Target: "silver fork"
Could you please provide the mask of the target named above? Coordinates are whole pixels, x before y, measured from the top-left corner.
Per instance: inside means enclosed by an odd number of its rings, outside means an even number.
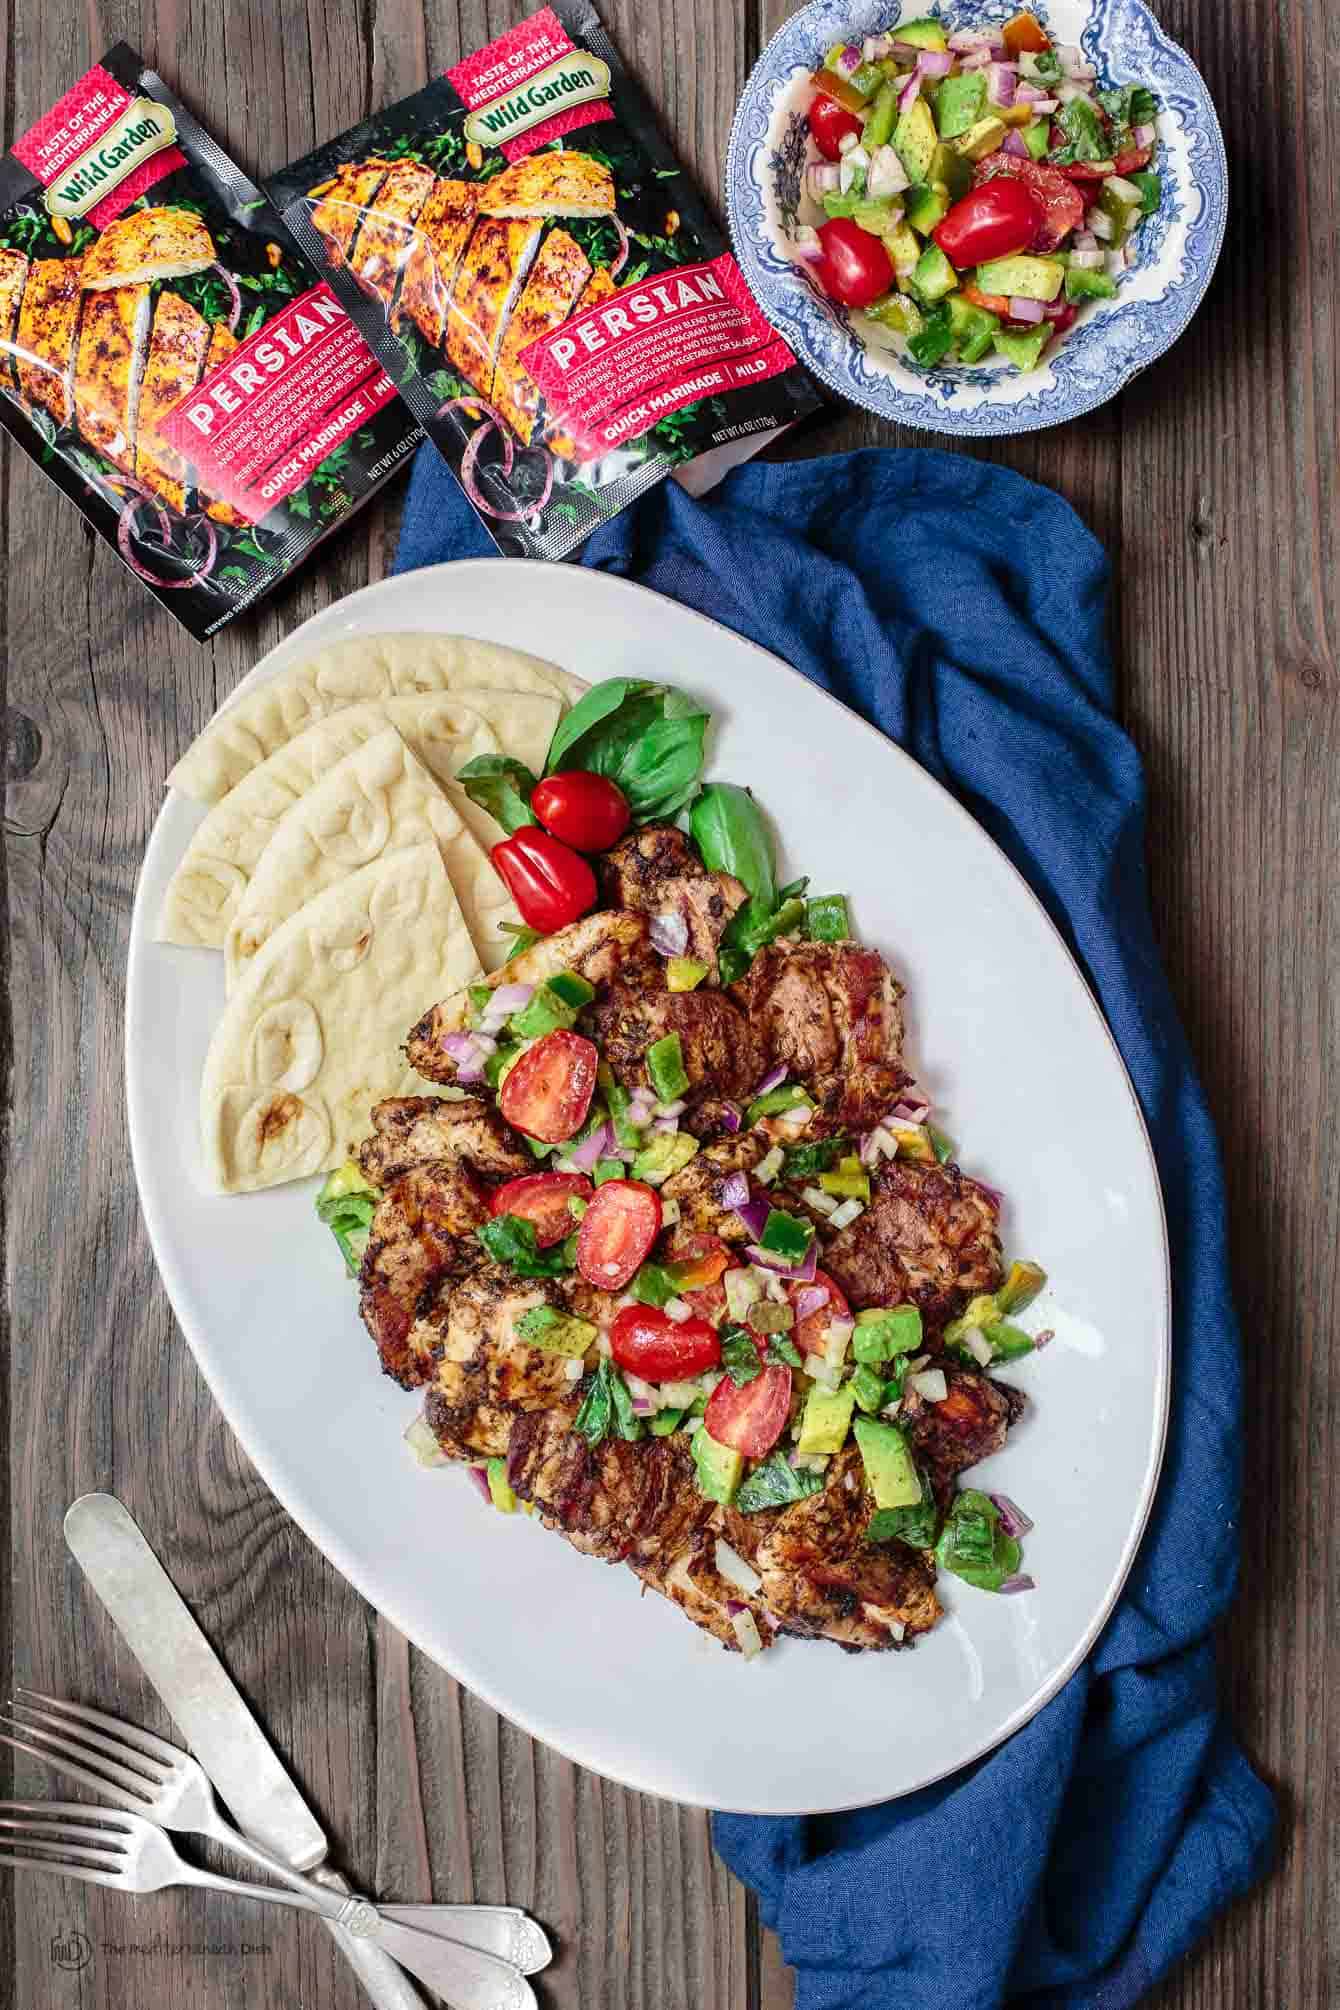
[[[234,1828],[220,1812],[209,1780],[195,1758],[163,1739],[100,1711],[23,1689],[9,1706],[22,1716],[0,1715],[22,1738],[0,1731],[0,1741],[78,1780],[123,1809],[163,1828],[201,1835],[218,1842],[267,1871],[305,1899],[307,1907],[341,1923],[348,1932],[378,1942],[400,1962],[464,2010],[534,2010],[535,1996],[520,1969],[532,1972],[550,1958],[548,1942],[536,1923],[506,1907],[495,1929],[500,1942],[526,1956],[523,1963],[453,1937],[452,1928],[469,1908],[433,1907],[398,1908],[391,1918],[366,1900],[345,1898],[302,1874]]]

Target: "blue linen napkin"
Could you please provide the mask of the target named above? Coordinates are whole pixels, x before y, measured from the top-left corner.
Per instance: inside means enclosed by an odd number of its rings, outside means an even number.
[[[703,501],[668,482],[591,537],[580,560],[673,596],[775,652],[878,725],[957,795],[1023,871],[1086,969],[1136,1085],[1162,1177],[1172,1255],[1174,1365],[1168,1448],[1153,1516],[1119,1604],[1085,1665],[1030,1724],[976,1766],[919,1793],[864,1812],[800,1819],[715,1816],[715,1844],[732,1869],[759,1892],[761,1912],[798,1974],[798,2010],[989,2010],[1003,2002],[1041,2010],[1128,2010],[1267,1866],[1275,1810],[1219,1715],[1211,1633],[1234,1593],[1238,1543],[1241,1399],[1238,1338],[1227,1273],[1223,1190],[1217,1143],[1154,944],[1145,887],[1143,781],[1136,751],[1113,717],[1114,681],[1105,638],[1105,552],[1060,497],[994,465],[939,452],[879,450],[805,462],[741,467]],[[494,550],[440,458],[421,452],[414,473],[395,570]]]

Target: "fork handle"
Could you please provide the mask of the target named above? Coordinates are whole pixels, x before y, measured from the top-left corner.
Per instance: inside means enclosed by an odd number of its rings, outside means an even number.
[[[337,1921],[346,1912],[349,1902],[348,1887],[343,1894],[297,1870],[283,1859],[246,1836],[228,1822],[215,1805],[208,1825],[202,1825],[199,1832],[272,1874],[293,1891],[305,1894],[310,1907],[332,1921]]]
[[[423,2010],[422,1999],[394,1958],[376,1943],[350,1935],[333,1920],[326,1920],[326,1925],[359,1979],[375,2010]],[[317,1882],[329,1885],[332,1891],[348,1895],[349,1887],[337,1871],[323,1869],[317,1873]]]

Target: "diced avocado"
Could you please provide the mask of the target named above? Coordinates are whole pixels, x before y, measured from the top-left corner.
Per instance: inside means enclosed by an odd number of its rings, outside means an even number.
[[[1099,268],[1070,267],[1065,274],[1064,289],[1067,302],[1078,304],[1094,299],[1109,299],[1115,297],[1118,289],[1116,283],[1106,272]]]
[[[958,278],[952,265],[938,245],[931,243],[926,246],[912,277],[913,290],[924,303],[932,305],[958,286]]]
[[[936,100],[937,121],[941,139],[947,141],[966,133],[984,115],[987,96],[987,82],[985,72],[981,69],[946,78],[940,88]]]
[[[852,216],[855,209],[864,199],[863,193],[858,193],[854,188],[846,193],[835,190],[826,191],[821,199],[826,216],[831,219]]]
[[[953,331],[961,359],[970,364],[981,360],[991,348],[993,336],[1001,325],[997,316],[966,301],[958,293],[949,297],[948,303]]]
[[[357,1275],[370,1238],[371,1225],[381,1197],[378,1189],[369,1184],[356,1160],[350,1159],[330,1173],[317,1195],[316,1208],[317,1216],[333,1233],[351,1276]]]
[[[333,1202],[357,1194],[366,1193],[379,1198],[377,1189],[371,1187],[358,1162],[352,1158],[347,1160],[328,1175],[319,1192],[316,1204],[319,1213]]]
[[[517,1497],[508,1480],[506,1459],[501,1456],[488,1459],[486,1471],[488,1487],[493,1504],[499,1511],[510,1514],[517,1511]]]
[[[1005,1282],[994,1295],[994,1302],[999,1314],[1008,1316],[1026,1309],[1041,1292],[1047,1281],[1045,1270],[1035,1263],[1027,1261],[1016,1261],[1011,1263]]]
[[[877,198],[863,197],[853,205],[850,214],[853,221],[876,237],[882,238],[898,225],[898,212],[893,198]]]
[[[1050,126],[1045,118],[1033,122],[1021,129],[1021,136],[1031,158],[1036,161],[1042,160],[1049,149]]]
[[[568,1002],[559,992],[557,986],[546,982],[538,987],[527,1004],[512,1016],[508,1023],[509,1031],[520,1039],[537,1039],[550,1032],[571,1027],[575,1021],[577,1008]]]
[[[544,1351],[575,1359],[582,1358],[596,1338],[598,1330],[594,1324],[575,1316],[565,1314],[550,1305],[542,1304],[531,1308],[515,1322],[515,1332],[519,1338]]]
[[[894,1425],[863,1416],[855,1420],[853,1430],[862,1458],[868,1483],[878,1508],[898,1508],[918,1504],[922,1498],[921,1483],[903,1432]]]
[[[875,96],[865,120],[861,137],[861,146],[869,154],[889,142],[897,120],[898,87],[891,79],[885,78]]]
[[[890,31],[896,41],[929,51],[942,52],[947,51],[948,43],[940,22],[931,18],[923,18],[906,23],[900,22]]]
[[[1061,291],[1065,270],[1057,260],[1023,253],[983,263],[977,269],[976,285],[981,292],[1048,302],[1055,300]]]
[[[913,229],[909,228],[904,214],[904,220],[884,236],[885,248],[893,265],[895,276],[899,281],[909,279],[920,256],[921,248]],[[905,328],[900,332],[912,332]]]
[[[848,1385],[856,1403],[864,1413],[877,1415],[886,1401],[884,1380],[875,1368],[861,1363],[855,1370]]]
[[[816,1384],[810,1391],[802,1417],[801,1432],[796,1449],[801,1456],[835,1453],[841,1449],[851,1425],[855,1396],[850,1385],[831,1392]]]
[[[930,167],[928,178],[932,186],[938,183],[943,184],[952,203],[969,193],[972,185],[972,167],[970,162],[952,146],[943,143],[938,146]]]
[[[903,219],[905,225],[926,237],[948,212],[951,200],[945,184],[919,183],[907,189],[903,199]],[[920,246],[916,254],[920,257]]]
[[[998,149],[1006,136],[1007,128],[1003,120],[996,115],[987,115],[978,121],[964,133],[951,143],[965,160],[976,162]]]
[[[692,1441],[692,1453],[699,1491],[707,1498],[728,1505],[732,1502],[743,1474],[744,1458],[742,1453],[721,1444],[710,1436],[704,1425],[695,1432]]]
[[[886,80],[885,74],[878,64],[870,63],[862,65],[851,74],[849,81],[852,87],[860,93],[863,98],[869,99],[880,89]]]
[[[682,993],[694,990],[709,973],[709,965],[683,957],[672,957],[667,961],[666,968],[667,989],[671,992]]]
[[[637,1154],[633,1162],[631,1178],[657,1186],[688,1164],[698,1151],[698,1141],[685,1132],[657,1133]]]
[[[899,1157],[926,1163],[936,1162],[934,1147],[924,1126],[910,1126],[888,1125],[889,1130],[897,1142]]]
[[[1136,185],[1117,175],[1111,175],[1103,182],[1098,204],[1100,211],[1111,219],[1113,226],[1113,236],[1110,242],[1110,248],[1118,248],[1123,245],[1143,213],[1144,192]]]
[[[922,1344],[923,1328],[920,1310],[913,1304],[887,1308],[868,1308],[858,1313],[853,1339],[853,1350],[856,1361],[876,1366],[895,1357],[917,1352]]]
[[[892,143],[905,171],[913,184],[928,180],[930,165],[939,143],[939,139],[930,107],[918,97],[900,117],[894,131]]]
[[[985,1325],[982,1329],[983,1336],[991,1344],[995,1358],[1001,1360],[1011,1360],[1033,1351],[1036,1344],[1032,1337],[1008,1322],[996,1321]]]
[[[865,310],[866,314],[881,324],[888,327],[905,336],[910,336],[919,332],[924,324],[920,310],[911,299],[899,294],[888,294]]]
[[[666,1436],[671,1434],[678,1428],[684,1417],[684,1410],[680,1408],[663,1408],[648,1420],[650,1432],[654,1436]]]
[[[659,1100],[666,1102],[682,1097],[690,1085],[684,1063],[681,1038],[675,1030],[648,1046],[645,1058],[650,1083]]]

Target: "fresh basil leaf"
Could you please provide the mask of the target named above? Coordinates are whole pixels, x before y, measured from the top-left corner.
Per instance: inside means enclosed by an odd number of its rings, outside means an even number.
[[[1076,98],[1058,108],[1054,120],[1065,135],[1065,144],[1049,153],[1048,160],[1057,165],[1106,160],[1110,143],[1097,111],[1086,99]]]
[[[762,1370],[757,1344],[747,1331],[739,1327],[728,1327],[723,1330],[721,1338],[721,1358],[723,1367],[736,1387],[744,1386],[759,1376]]]
[[[539,1250],[534,1223],[518,1216],[499,1215],[476,1231],[478,1238],[489,1256],[496,1262],[515,1270],[519,1275],[538,1278],[562,1275],[571,1267],[567,1242],[543,1251]]]
[[[637,1441],[644,1436],[644,1425],[642,1420],[634,1411],[631,1397],[621,1372],[607,1359],[602,1358],[602,1366],[607,1372],[610,1385],[612,1415],[614,1428],[619,1436],[627,1441]]]
[[[573,1427],[593,1448],[609,1434],[612,1416],[612,1401],[606,1361],[603,1357],[598,1368],[590,1379],[586,1394],[576,1414]]]
[[[616,679],[595,685],[561,721],[548,750],[546,773],[573,766],[604,775],[617,784],[628,800],[635,821],[667,820],[694,796],[700,776],[708,715],[700,703],[680,691],[639,680]]]
[[[740,880],[759,909],[770,914],[777,904],[773,842],[766,824],[750,790],[731,783],[710,783],[703,788],[694,802],[690,818],[691,834],[708,869],[729,874]]]
[[[461,768],[456,777],[470,799],[496,820],[508,834],[537,821],[529,806],[529,798],[538,780],[523,763],[508,756],[487,754],[476,757]]]
[[[819,1140],[789,1148],[784,1151],[781,1178],[783,1183],[793,1183],[813,1179],[823,1172],[831,1169],[851,1148],[850,1140],[842,1136]]]
[[[766,1352],[768,1361],[775,1365],[786,1365],[797,1370],[802,1369],[804,1364],[800,1351],[783,1333],[773,1333],[768,1339]]]
[[[554,773],[564,766],[578,765],[565,759],[579,741],[615,714],[631,698],[637,698],[656,689],[651,683],[612,678],[595,684],[561,720],[553,735],[546,760],[546,773]]]
[[[806,1469],[792,1468],[782,1454],[776,1453],[756,1468],[741,1485],[734,1504],[739,1512],[750,1513],[790,1504],[823,1490],[824,1482],[822,1476]]]
[[[505,961],[509,962],[545,938],[541,932],[523,924],[515,924],[504,921],[496,924],[500,931],[514,936]]]

